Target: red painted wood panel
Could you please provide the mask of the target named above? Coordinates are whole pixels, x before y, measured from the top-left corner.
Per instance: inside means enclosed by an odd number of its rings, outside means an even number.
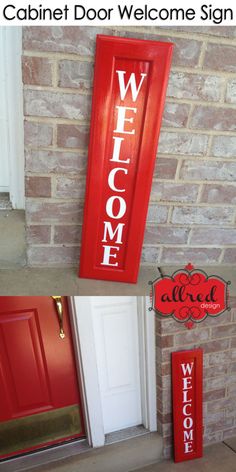
[[[128,282],[136,283],[137,279],[142,247],[147,212],[163,109],[173,45],[169,43],[165,43],[105,36],[98,36],[97,40],[91,125],[88,168],[79,277]]]
[[[0,421],[2,422],[64,407],[77,404],[81,406],[71,333],[67,300],[63,297],[64,325],[66,337],[62,340],[59,336],[59,324],[55,304],[51,297],[0,297]],[[84,430],[80,435],[84,435]]]
[[[175,462],[179,462],[202,457],[203,428],[202,415],[202,404],[203,400],[202,396],[203,366],[203,353],[202,349],[196,349],[189,351],[172,352],[172,393],[173,415],[174,443],[174,458]]]

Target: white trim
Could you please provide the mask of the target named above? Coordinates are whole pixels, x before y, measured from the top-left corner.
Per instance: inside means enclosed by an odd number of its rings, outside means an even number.
[[[82,379],[82,391],[84,399],[86,428],[87,429],[89,446],[98,447],[105,445],[105,437],[103,425],[103,421],[102,408],[98,375],[98,371],[96,361],[95,339],[94,337],[90,298],[81,296],[79,297],[71,297],[70,301],[72,316],[72,331],[74,334],[74,343],[79,366],[80,375]]]
[[[8,126],[9,169],[10,177],[10,198],[13,208],[22,210],[25,206],[24,189],[24,139],[23,96],[22,73],[22,64],[21,60],[22,54],[22,27],[10,27],[3,27],[3,31],[5,47],[5,60],[6,82],[6,96],[7,104]]]
[[[142,408],[143,424],[145,428],[152,432],[157,430],[157,418],[156,395],[156,374],[155,351],[155,330],[154,313],[148,311],[148,297],[139,296],[137,305],[139,317],[139,331],[140,347],[141,381],[142,403]]]

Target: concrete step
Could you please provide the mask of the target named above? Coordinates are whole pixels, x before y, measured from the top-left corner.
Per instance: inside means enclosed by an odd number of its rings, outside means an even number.
[[[39,452],[30,456],[13,460],[0,464],[0,472],[20,472],[24,471],[31,472],[109,472],[127,472],[140,467],[144,467],[156,463],[162,459],[162,441],[161,436],[157,433],[148,433],[143,435],[99,448],[94,448],[84,447],[80,452],[75,455],[76,447],[76,443],[73,444],[73,455],[68,456],[64,449],[64,457],[60,454],[57,455],[57,448],[53,448],[53,453],[50,458],[45,451]],[[42,464],[37,467],[37,462]],[[77,447],[79,451],[79,442]],[[36,456],[37,460],[33,457]]]

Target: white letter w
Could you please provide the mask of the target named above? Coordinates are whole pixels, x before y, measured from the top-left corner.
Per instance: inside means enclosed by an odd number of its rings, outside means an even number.
[[[182,370],[182,371],[184,375],[185,376],[186,376],[188,372],[189,375],[191,375],[193,367],[193,362],[190,364],[181,364]]]
[[[131,86],[132,99],[134,103],[135,102],[137,98],[142,85],[144,78],[148,75],[144,73],[141,73],[141,79],[137,88],[135,73],[131,73],[131,74],[127,83],[127,85],[125,85],[124,78],[125,73],[126,75],[126,71],[116,70],[116,72],[118,75],[120,94],[121,100],[124,100],[129,86]]]

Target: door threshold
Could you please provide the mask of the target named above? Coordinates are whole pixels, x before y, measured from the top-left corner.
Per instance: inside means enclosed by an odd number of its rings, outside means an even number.
[[[10,199],[10,197],[9,193],[1,192],[0,193],[0,210],[12,210],[12,205]]]
[[[26,471],[35,467],[47,465],[55,461],[66,459],[81,453],[90,451],[92,449],[89,445],[86,439],[76,439],[71,441],[59,444],[53,446],[49,446],[43,449],[33,451],[26,453],[26,454],[8,458],[0,461],[0,472],[21,472]]]
[[[149,433],[151,432],[142,425],[138,425],[138,426],[129,427],[121,430],[106,434],[105,439],[105,445],[107,445],[133,438],[144,435]]]

